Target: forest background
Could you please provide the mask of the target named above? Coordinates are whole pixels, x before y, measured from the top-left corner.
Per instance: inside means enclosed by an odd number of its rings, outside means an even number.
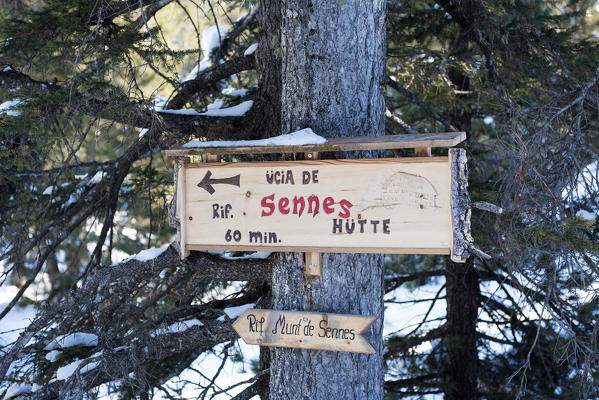
[[[265,59],[277,60],[280,37],[264,27],[263,6],[250,1],[128,1],[0,1],[0,353],[0,395],[45,398],[120,396],[124,398],[218,398],[268,396],[269,366],[256,349],[238,341],[229,324],[247,304],[268,308],[271,272],[277,256],[248,259],[239,253],[210,254],[197,252],[180,262],[169,222],[173,164],[161,151],[194,139],[223,140],[257,139],[278,130],[263,125],[272,108]],[[469,189],[473,202],[490,202],[504,208],[501,215],[473,208],[472,221],[477,254],[460,270],[440,256],[385,256],[385,398],[595,398],[599,389],[599,268],[599,172],[598,155],[599,4],[594,1],[462,1],[387,1],[387,51],[385,87],[386,134],[464,131],[470,171]],[[467,300],[471,306],[466,323],[458,327],[447,311],[453,304],[461,310]],[[164,109],[194,109],[186,114],[166,113]],[[411,156],[411,151],[396,151],[391,156]]]

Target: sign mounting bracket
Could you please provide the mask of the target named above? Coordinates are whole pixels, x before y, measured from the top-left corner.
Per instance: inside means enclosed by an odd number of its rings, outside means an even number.
[[[307,277],[316,278],[320,278],[322,274],[322,264],[323,254],[318,252],[307,252],[303,254],[304,269],[304,273]],[[304,152],[304,160],[320,160],[320,152]]]

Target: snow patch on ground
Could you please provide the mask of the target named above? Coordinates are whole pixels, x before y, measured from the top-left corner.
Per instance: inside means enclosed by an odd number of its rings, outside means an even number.
[[[306,128],[301,130],[287,134],[265,139],[255,140],[229,141],[206,141],[192,140],[181,147],[190,148],[213,147],[255,146],[290,145],[298,145],[321,144],[326,143],[326,139],[316,134],[309,128]]]
[[[23,307],[21,304],[17,304],[0,322],[0,359],[3,352],[9,348],[2,348],[17,340],[21,330],[28,326],[31,321],[35,318],[36,312],[35,307],[28,305]],[[18,288],[8,285],[4,286],[0,286],[0,311],[4,309],[10,302],[18,292]]]
[[[53,350],[75,346],[81,346],[92,347],[97,346],[98,342],[98,338],[96,334],[78,332],[60,336],[51,341],[49,344],[44,347],[44,350]]]
[[[252,309],[255,307],[255,303],[252,303],[248,304],[234,307],[230,307],[226,308],[223,310],[227,316],[231,319],[234,319],[241,315],[244,311],[248,309]]]
[[[258,47],[258,43],[254,43],[251,45],[245,50],[244,55],[245,56],[251,55],[252,54],[256,51]]]

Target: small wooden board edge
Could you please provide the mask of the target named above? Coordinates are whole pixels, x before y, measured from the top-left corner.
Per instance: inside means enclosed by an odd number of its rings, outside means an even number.
[[[322,144],[292,145],[243,146],[228,146],[188,148],[182,147],[164,150],[168,157],[176,157],[207,154],[218,155],[245,154],[290,153],[330,152],[339,151],[374,150],[416,148],[453,147],[465,140],[466,136],[465,132],[446,132],[448,133],[391,135],[381,136],[368,136],[337,138],[333,138]]]
[[[349,247],[345,248],[335,247],[283,246],[266,246],[226,245],[199,245],[187,244],[184,248],[188,251],[192,250],[195,251],[257,251],[283,252],[303,252],[308,253],[312,252],[321,253],[363,253],[386,254],[425,254],[450,255],[452,251],[448,248],[367,248],[357,248]]]
[[[452,237],[450,258],[453,262],[460,263],[464,263],[469,256],[473,241],[471,234],[471,212],[470,199],[468,191],[468,174],[466,152],[464,149],[449,149],[450,174],[451,190],[452,229],[453,233]]]

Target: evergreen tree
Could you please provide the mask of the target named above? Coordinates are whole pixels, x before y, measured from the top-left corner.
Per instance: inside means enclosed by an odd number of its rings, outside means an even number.
[[[197,251],[181,262],[168,219],[172,189],[172,162],[160,152],[195,138],[211,140],[252,139],[285,133],[303,122],[322,129],[321,135],[364,135],[354,126],[342,128],[327,120],[328,108],[318,117],[299,117],[312,88],[334,84],[320,80],[311,86],[295,87],[283,71],[293,70],[293,78],[314,79],[325,62],[284,64],[309,44],[324,43],[321,35],[331,30],[330,52],[358,58],[358,50],[343,53],[341,25],[327,24],[305,43],[291,36],[289,10],[300,14],[328,10],[322,21],[375,7],[378,18],[383,7],[380,1],[318,2],[147,0],[26,0],[0,3],[0,284],[17,287],[14,298],[0,309],[0,327],[23,303],[35,306],[38,314],[13,344],[0,344],[0,396],[22,390],[22,398],[92,398],[108,394],[123,398],[178,397],[191,388],[203,399],[227,390],[214,384],[223,367],[206,376],[198,375],[194,361],[215,353],[224,360],[240,358],[226,308],[251,303],[263,308],[301,305],[301,298],[283,300],[277,290],[297,263],[293,255],[273,256],[265,260],[230,260]],[[384,337],[385,397],[412,398],[438,393],[449,399],[489,398],[592,398],[598,396],[599,295],[598,290],[599,223],[598,108],[599,53],[597,49],[599,10],[593,1],[451,0],[401,2],[389,0],[387,4],[387,73],[379,84],[386,86],[386,134],[455,131],[467,132],[473,231],[477,248],[466,264],[454,264],[440,256],[385,256],[384,289],[389,310],[396,310],[408,291],[434,287],[432,295],[414,300],[425,311],[416,324]],[[254,375],[236,398],[269,397],[294,389],[281,377],[281,366],[301,351],[265,350]],[[160,112],[164,109],[227,107],[253,100],[252,109],[242,117],[218,117]],[[318,354],[320,366],[354,359],[351,354]],[[301,387],[318,397],[325,393],[315,385],[328,377],[301,381]],[[355,385],[344,375],[332,387],[356,390],[356,398],[365,398]],[[347,256],[378,269],[377,256]],[[484,211],[485,201],[502,206],[502,215]],[[380,396],[380,382],[372,382],[371,398]],[[259,43],[256,53],[245,52],[255,41]],[[411,150],[394,154],[412,157]],[[347,82],[360,82],[348,73]],[[167,245],[163,250],[139,251]]]

